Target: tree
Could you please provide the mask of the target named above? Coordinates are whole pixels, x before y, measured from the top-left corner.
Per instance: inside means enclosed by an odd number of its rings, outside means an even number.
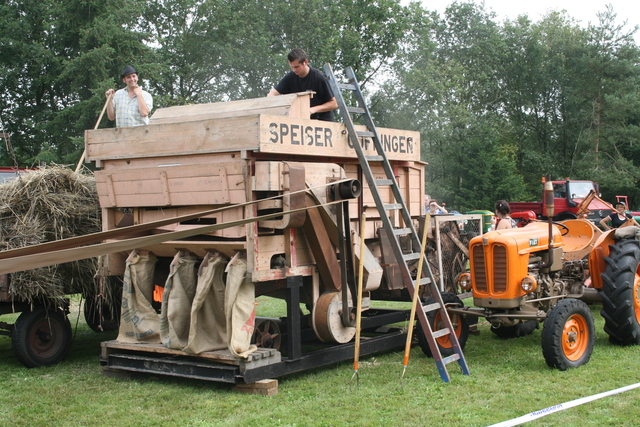
[[[493,16],[478,5],[453,3],[447,10],[443,19],[425,11],[417,4],[412,5],[413,29],[405,40],[404,48],[392,67],[393,77],[373,99],[375,115],[388,126],[421,131],[422,158],[427,162],[426,187],[428,193],[460,210],[476,209],[492,205],[498,198],[516,199],[522,196],[523,188],[522,179],[516,167],[517,152],[512,142],[514,130],[501,115],[501,90],[498,73],[505,52],[498,26],[492,21]]]
[[[84,147],[80,137],[85,128],[93,128],[104,99],[104,89],[113,85],[113,76],[118,75],[123,65],[151,53],[144,43],[144,36],[136,31],[136,11],[145,6],[145,1],[118,2],[111,0],[101,2],[40,0],[7,1],[0,6],[0,73],[3,77],[0,83],[0,113],[11,138],[12,143],[21,164],[32,164],[40,161],[71,162],[77,160]],[[7,151],[2,151],[2,162],[11,164]]]

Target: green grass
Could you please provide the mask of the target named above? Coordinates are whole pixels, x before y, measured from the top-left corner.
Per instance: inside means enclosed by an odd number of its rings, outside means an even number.
[[[480,335],[471,335],[464,350],[472,375],[462,376],[457,365],[450,365],[451,383],[442,383],[432,360],[424,356],[418,347],[414,347],[403,387],[400,380],[402,369],[402,349],[361,359],[359,388],[349,389],[354,366],[349,362],[279,378],[279,394],[269,397],[232,392],[228,385],[146,375],[129,381],[102,376],[99,362],[99,342],[116,338],[116,332],[97,334],[85,325],[75,303],[70,316],[76,335],[68,357],[57,366],[37,369],[26,369],[14,358],[9,337],[0,336],[0,421],[7,426],[301,426],[339,426],[343,425],[368,426],[418,425],[423,426],[484,426],[513,418],[560,403],[640,382],[637,367],[640,356],[640,347],[617,347],[608,343],[598,305],[593,308],[597,331],[596,345],[590,362],[581,368],[562,372],[547,367],[541,354],[539,329],[529,337],[507,340],[498,339],[489,330],[488,324],[480,323]],[[533,426],[638,426],[640,417],[640,390],[637,389],[546,416],[525,425]],[[260,299],[263,308],[270,305],[264,299]],[[1,316],[0,321],[9,321],[10,316]]]

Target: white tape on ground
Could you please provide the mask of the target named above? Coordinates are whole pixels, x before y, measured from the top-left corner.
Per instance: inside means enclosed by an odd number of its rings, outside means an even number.
[[[603,398],[609,396],[625,392],[636,388],[640,388],[640,382],[632,385],[627,386],[613,390],[582,398],[552,406],[527,414],[523,416],[489,426],[490,427],[510,427],[519,425],[553,413],[557,412]]]

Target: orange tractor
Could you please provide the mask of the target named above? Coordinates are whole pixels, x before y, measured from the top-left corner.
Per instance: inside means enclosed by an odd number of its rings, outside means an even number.
[[[533,222],[521,228],[489,232],[471,240],[469,249],[470,271],[459,276],[459,286],[472,294],[474,307],[464,307],[461,299],[451,293],[444,298],[462,347],[467,339],[470,320],[481,316],[490,322],[492,332],[503,338],[519,337],[530,334],[542,323],[542,349],[545,360],[549,366],[562,370],[583,365],[589,361],[595,341],[594,321],[590,308],[583,300],[598,295],[602,302],[601,314],[605,320],[605,329],[611,343],[621,345],[640,344],[640,241],[626,238],[614,240],[614,231],[603,233],[585,219],[574,219],[558,223]],[[441,341],[440,345],[446,353],[449,342]]]

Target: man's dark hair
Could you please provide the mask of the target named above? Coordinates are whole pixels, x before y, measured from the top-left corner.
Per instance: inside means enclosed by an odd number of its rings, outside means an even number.
[[[302,63],[308,59],[307,55],[305,51],[299,48],[294,48],[289,52],[288,57],[288,61],[290,62],[297,61],[298,63]]]

